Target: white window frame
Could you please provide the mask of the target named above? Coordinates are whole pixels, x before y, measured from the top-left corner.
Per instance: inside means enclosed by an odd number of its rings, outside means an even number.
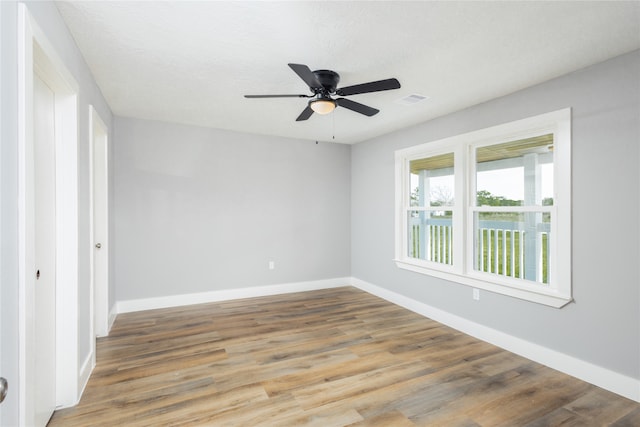
[[[396,208],[395,263],[400,268],[444,279],[465,285],[558,308],[572,301],[571,268],[571,108],[556,111],[395,151],[395,204]],[[548,211],[552,214],[550,252],[549,283],[545,284],[476,271],[473,266],[474,258],[473,214],[475,210],[475,151],[477,147],[512,141],[550,133],[554,135],[553,165],[554,173],[553,206],[535,207],[535,211]],[[453,265],[442,264],[408,256],[408,211],[421,210],[410,206],[410,161],[448,153],[454,153],[454,172],[455,200],[453,206],[446,208],[453,211]],[[521,212],[534,208],[514,207],[515,211]]]

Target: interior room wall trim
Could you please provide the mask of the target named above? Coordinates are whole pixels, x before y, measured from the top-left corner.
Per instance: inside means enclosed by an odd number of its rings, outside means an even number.
[[[70,405],[66,405],[63,407],[70,407],[74,406],[78,404],[82,396],[90,378],[92,372],[95,367],[95,362],[94,351],[88,354],[81,366],[79,373],[78,379],[78,383],[77,387],[80,392],[77,401]]]
[[[108,319],[107,335],[108,335],[116,319],[118,313],[117,312],[117,304],[113,304],[109,312]]]
[[[640,379],[632,378],[577,358],[539,345],[488,327],[484,326],[386,289],[356,278],[352,278],[351,284],[355,287],[462,332],[544,365],[640,403]]]
[[[225,301],[229,300],[265,296],[324,289],[351,285],[351,277],[342,277],[322,280],[298,282],[254,287],[249,287],[233,289],[204,292],[139,299],[125,300],[117,302],[117,314],[123,313],[196,304]]]

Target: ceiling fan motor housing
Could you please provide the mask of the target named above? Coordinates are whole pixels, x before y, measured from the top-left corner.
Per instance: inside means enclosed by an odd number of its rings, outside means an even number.
[[[318,81],[322,86],[322,88],[311,88],[317,93],[322,93],[327,95],[335,92],[337,88],[340,78],[339,74],[333,71],[329,70],[317,70],[312,72]]]

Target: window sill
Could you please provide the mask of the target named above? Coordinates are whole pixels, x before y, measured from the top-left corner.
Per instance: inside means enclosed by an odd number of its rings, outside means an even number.
[[[560,308],[572,301],[571,297],[560,293],[551,289],[533,289],[533,287],[513,287],[508,285],[491,282],[465,275],[449,272],[436,270],[405,260],[401,260],[395,259],[396,266],[399,268],[439,278],[457,283],[475,288],[481,289],[500,294],[505,295],[556,308]]]

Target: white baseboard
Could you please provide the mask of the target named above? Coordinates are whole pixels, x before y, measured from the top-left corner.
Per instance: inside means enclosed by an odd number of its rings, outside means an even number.
[[[109,334],[117,316],[117,304],[114,304],[111,308],[108,316],[107,335]]]
[[[362,290],[472,336],[539,363],[640,403],[640,380],[621,374],[551,349],[544,347],[473,322],[381,287],[369,283],[356,278],[352,278],[352,285]]]
[[[80,392],[77,395],[77,400],[72,404],[67,407],[72,407],[78,404],[83,393],[88,383],[91,374],[95,366],[95,359],[94,354],[92,351],[87,357],[80,368],[78,378],[77,390]]]
[[[229,300],[265,296],[331,288],[351,285],[351,278],[348,277],[330,279],[263,286],[205,292],[130,300],[126,300],[117,302],[117,314],[123,313],[196,304],[225,301]]]

